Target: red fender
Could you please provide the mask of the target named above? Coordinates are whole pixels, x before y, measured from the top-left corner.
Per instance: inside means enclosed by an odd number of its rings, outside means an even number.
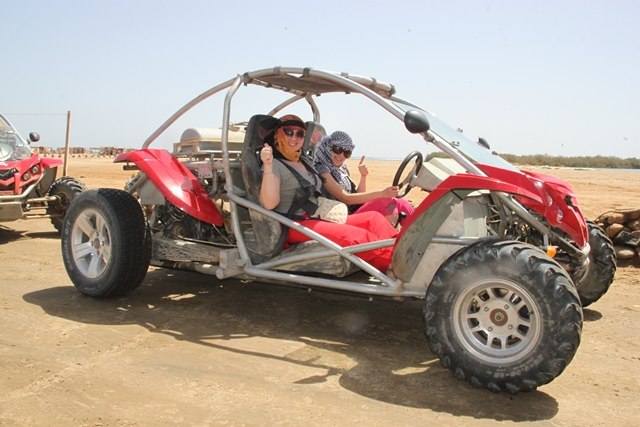
[[[519,186],[497,180],[495,178],[476,175],[462,174],[456,174],[448,177],[422,201],[413,214],[408,218],[406,224],[401,232],[410,226],[413,219],[419,217],[422,213],[428,209],[447,192],[458,189],[473,190],[488,190],[499,191],[517,195],[531,199],[538,203],[542,202],[540,196]]]
[[[123,153],[116,156],[114,162],[132,162],[150,179],[169,202],[189,215],[207,223],[217,226],[223,226],[223,217],[207,193],[192,172],[166,150],[156,149],[145,149],[136,151]]]
[[[425,250],[428,242],[419,235],[411,233],[413,222],[419,219],[429,222],[434,219],[434,226],[438,225],[439,218],[443,218],[437,210],[447,209],[445,205],[440,206],[440,201],[446,202],[451,199],[446,196],[457,191],[466,193],[478,190],[489,190],[513,194],[520,197],[532,199],[536,202],[541,202],[541,198],[535,193],[516,185],[485,176],[466,174],[456,174],[448,177],[444,180],[427,196],[407,219],[400,232],[393,247],[394,257],[393,265],[397,264],[399,277],[406,281],[407,269],[415,269],[417,257],[421,257]],[[408,245],[411,245],[411,253],[407,253]],[[396,253],[398,246],[402,247],[401,252]],[[415,224],[420,227],[426,224]],[[435,216],[430,217],[431,213]]]
[[[406,281],[415,270],[420,259],[425,253],[427,247],[433,236],[428,235],[437,231],[433,228],[439,228],[447,219],[445,215],[450,204],[455,204],[457,199],[462,201],[462,197],[477,190],[488,190],[506,193],[533,200],[537,202],[541,202],[539,195],[519,186],[490,177],[467,174],[456,174],[448,177],[439,184],[422,202],[406,220],[407,224],[402,227],[393,247],[393,259],[394,271],[399,278]],[[415,224],[419,231],[428,231],[426,236],[415,232],[413,221],[425,221]],[[424,227],[430,227],[429,231]]]
[[[40,159],[44,168],[50,168],[57,167],[63,164],[63,160],[61,158],[43,157]]]
[[[576,243],[579,247],[583,247],[589,240],[588,227],[578,204],[575,192],[570,184],[557,178],[548,175],[526,171],[516,172],[506,170],[485,165],[478,165],[486,174],[502,181],[514,183],[528,190],[538,193],[543,202],[538,202],[531,200],[520,200],[522,204],[544,216],[551,226],[556,227],[568,234]]]

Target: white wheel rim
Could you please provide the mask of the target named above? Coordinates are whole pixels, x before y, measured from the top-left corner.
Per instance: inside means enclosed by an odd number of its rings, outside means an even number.
[[[466,349],[476,357],[487,363],[500,364],[509,363],[520,360],[528,355],[538,343],[542,332],[542,319],[539,307],[530,293],[517,283],[497,278],[483,280],[471,285],[467,290],[458,296],[452,313],[455,332]]]
[[[80,272],[85,276],[89,278],[96,278],[103,274],[107,268],[111,259],[112,249],[110,231],[104,218],[98,211],[91,209],[87,209],[80,214],[73,225],[71,235],[71,250],[74,262]]]

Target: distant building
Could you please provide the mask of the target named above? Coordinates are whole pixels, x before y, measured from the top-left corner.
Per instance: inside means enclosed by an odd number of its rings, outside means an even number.
[[[53,148],[49,147],[41,146],[35,146],[31,145],[31,150],[35,153],[46,156],[49,155],[53,154],[54,152]]]
[[[121,148],[112,146],[107,146],[109,147],[93,147],[88,149],[88,150],[92,155],[99,156],[112,157],[125,151],[123,150],[125,149]]]

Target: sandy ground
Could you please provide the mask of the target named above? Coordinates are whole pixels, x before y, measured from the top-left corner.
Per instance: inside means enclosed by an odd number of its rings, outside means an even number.
[[[525,422],[553,426],[635,426],[640,412],[640,346],[637,329],[640,325],[640,283],[637,264],[620,266],[610,292],[584,312],[583,340],[573,361],[559,378],[531,393],[494,394],[453,378],[428,349],[421,327],[421,303],[377,300],[230,280],[222,281],[195,273],[152,268],[139,289],[124,298],[98,301],[84,296],[74,289],[62,265],[59,238],[47,219],[6,223],[0,226],[0,425],[58,426],[187,425],[429,425],[479,426]],[[614,207],[638,207],[640,173],[551,169],[542,171],[573,183],[586,216],[591,219]],[[90,187],[121,187],[130,175],[108,159],[71,159],[69,174],[82,179]],[[399,162],[368,162],[372,173],[371,188],[389,184]],[[422,196],[414,190],[408,198],[416,203]]]

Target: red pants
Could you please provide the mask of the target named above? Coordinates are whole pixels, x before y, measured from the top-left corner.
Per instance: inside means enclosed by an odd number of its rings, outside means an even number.
[[[405,225],[402,223],[406,222],[406,218],[410,217],[413,213],[415,209],[407,200],[400,198],[380,198],[363,204],[357,209],[355,213],[360,213],[370,211],[377,211],[386,217],[394,216],[393,221],[389,218],[387,218],[390,222],[400,223],[400,225]],[[404,214],[404,220],[398,221],[399,217],[400,214]]]
[[[301,220],[300,224],[316,232],[343,247],[397,237],[398,232],[380,212],[370,211],[371,212],[356,213],[349,215],[346,224],[341,224],[313,219]],[[387,271],[391,262],[392,246],[358,253],[356,255],[383,272]],[[301,243],[312,239],[290,228],[286,241],[291,244]]]

